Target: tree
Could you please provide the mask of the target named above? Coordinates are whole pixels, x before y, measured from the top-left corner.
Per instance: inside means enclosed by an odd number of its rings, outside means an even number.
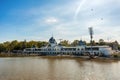
[[[10,42],[8,41],[6,42],[4,42],[3,45],[5,47],[5,51],[9,52],[10,50]]]
[[[99,45],[105,45],[105,43],[103,39],[99,39]]]
[[[48,44],[48,42],[42,41],[38,41],[37,43],[37,47],[40,48],[44,46],[47,46]]]
[[[3,44],[0,44],[0,53],[6,50],[5,49],[5,48]]]
[[[70,46],[69,41],[68,40],[64,40],[59,43],[63,46]]]
[[[74,40],[71,44],[71,46],[77,46],[79,44],[79,40]]]
[[[118,50],[119,44],[117,41],[114,41],[113,44],[113,48],[114,50]]]
[[[15,49],[16,45],[17,47],[18,42],[19,41],[15,40],[11,42],[10,45],[10,51],[16,50]]]
[[[96,43],[94,39],[92,42],[93,47],[94,46],[96,46]]]

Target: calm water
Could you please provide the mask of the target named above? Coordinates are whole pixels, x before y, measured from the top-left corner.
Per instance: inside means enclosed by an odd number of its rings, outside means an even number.
[[[15,58],[0,58],[0,80],[120,80],[120,61],[100,61],[82,60],[78,58],[51,58],[45,57],[47,58],[39,57],[19,57]]]

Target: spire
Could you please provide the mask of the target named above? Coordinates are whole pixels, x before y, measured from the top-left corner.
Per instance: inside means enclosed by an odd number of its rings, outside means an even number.
[[[52,32],[52,36],[53,38],[53,34]]]
[[[55,43],[56,45],[56,39],[55,41],[54,37],[52,37],[49,39],[49,43]]]

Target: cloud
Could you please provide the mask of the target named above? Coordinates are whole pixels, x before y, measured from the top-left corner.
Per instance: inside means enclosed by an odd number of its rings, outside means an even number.
[[[45,19],[45,23],[49,24],[53,24],[58,22],[59,20],[57,18],[53,17],[48,17],[50,18]]]
[[[49,36],[50,38],[53,32],[54,37],[58,39],[60,38],[69,40],[80,39],[81,37],[85,40],[89,41],[89,37],[88,28],[92,26],[95,32],[94,33],[94,39],[97,40],[101,38],[106,39],[108,38],[106,37],[112,37],[112,39],[116,39],[120,41],[120,37],[114,35],[119,35],[120,31],[119,24],[120,26],[119,19],[120,18],[118,13],[120,13],[119,8],[119,0],[114,1],[114,0],[92,0],[71,0],[67,2],[67,3],[64,4],[64,3],[57,5],[46,5],[34,7],[27,9],[23,10],[25,9],[18,11],[20,10],[15,11],[15,14],[13,14],[13,18],[16,15],[18,15],[21,21],[18,22],[22,22],[21,23],[17,25],[14,24],[10,26],[17,26],[19,25],[21,27],[20,30],[21,33],[18,34],[22,34],[21,37],[25,34],[27,35],[25,37],[29,39],[37,39],[48,40]],[[24,21],[25,25],[24,24],[20,24],[23,22],[22,21]],[[113,5],[113,3],[118,3],[115,5]],[[22,19],[26,18],[25,19],[25,20]]]

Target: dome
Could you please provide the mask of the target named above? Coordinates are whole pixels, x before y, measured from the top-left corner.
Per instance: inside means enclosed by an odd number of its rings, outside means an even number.
[[[81,46],[84,46],[85,44],[86,43],[81,40],[79,42],[80,47]]]
[[[56,45],[56,41],[52,36],[49,40],[49,43],[55,43]]]

